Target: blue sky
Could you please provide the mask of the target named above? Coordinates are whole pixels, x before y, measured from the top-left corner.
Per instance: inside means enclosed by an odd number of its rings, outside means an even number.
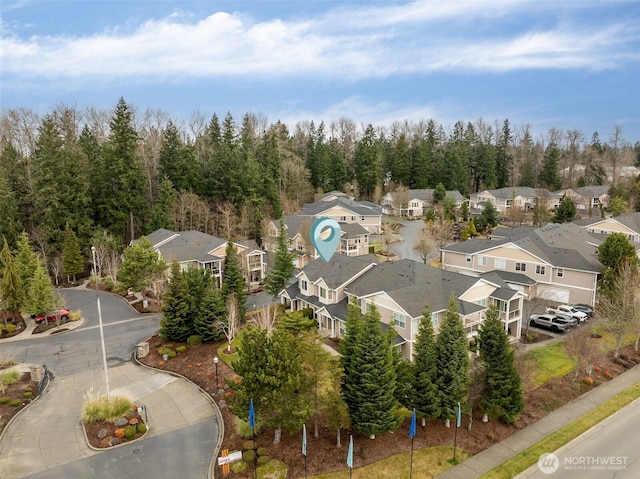
[[[331,122],[345,116],[359,124],[388,125],[395,121],[432,119],[449,127],[458,120],[500,122],[508,117],[515,129],[528,124],[537,136],[552,128],[581,130],[588,141],[595,130],[606,141],[616,124],[623,127],[623,138],[632,143],[640,139],[640,1],[412,1],[155,1],[57,1],[3,0],[0,7],[0,83],[2,108],[24,107],[44,114],[59,104],[112,110],[120,96],[138,108],[162,109],[175,119],[186,121],[197,110],[208,119],[216,112],[222,118],[229,110],[238,122],[246,111],[265,116],[270,123],[280,120],[290,125],[303,120]]]

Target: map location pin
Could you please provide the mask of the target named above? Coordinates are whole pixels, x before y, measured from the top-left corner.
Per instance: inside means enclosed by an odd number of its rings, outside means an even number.
[[[313,224],[310,231],[311,241],[314,247],[322,259],[327,263],[333,255],[339,243],[341,234],[341,227],[336,221],[328,218],[318,218]],[[323,238],[323,233],[328,229],[330,230],[329,235]]]

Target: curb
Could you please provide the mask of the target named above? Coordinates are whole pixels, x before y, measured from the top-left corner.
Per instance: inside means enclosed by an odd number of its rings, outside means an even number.
[[[155,368],[144,364],[139,361],[135,352],[133,352],[132,357],[135,364],[147,369],[160,372],[165,373],[184,380],[199,391],[201,395],[203,395],[212,406],[216,420],[218,423],[218,435],[215,449],[210,462],[208,479],[215,479],[215,467],[216,459],[221,448],[224,436],[224,421],[221,413],[216,403],[206,391],[186,377],[174,372]],[[140,342],[149,341],[149,339]]]

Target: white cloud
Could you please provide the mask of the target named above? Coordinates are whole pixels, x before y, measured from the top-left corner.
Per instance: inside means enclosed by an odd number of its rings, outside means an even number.
[[[288,20],[277,19],[255,22],[243,15],[218,12],[194,22],[188,16],[175,14],[159,20],[149,20],[132,31],[121,33],[117,28],[87,36],[35,36],[27,38],[3,34],[0,47],[3,74],[26,78],[36,76],[51,80],[84,79],[89,82],[128,78],[162,79],[171,78],[225,78],[238,76],[276,80],[283,78],[314,78],[333,81],[353,81],[410,73],[425,73],[442,70],[499,72],[532,69],[599,69],[616,67],[624,61],[638,61],[637,48],[640,32],[637,22],[624,24],[564,24],[534,29],[515,28],[513,18],[523,14],[537,15],[542,7],[537,2],[416,2],[405,5],[396,4],[338,8],[315,18]],[[544,21],[554,23],[546,11]]]

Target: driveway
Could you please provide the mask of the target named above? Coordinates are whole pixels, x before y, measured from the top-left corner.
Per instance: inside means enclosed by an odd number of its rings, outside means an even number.
[[[422,230],[425,226],[424,221],[420,219],[418,220],[397,220],[397,222],[403,225],[399,232],[402,238],[402,242],[394,244],[391,248],[392,252],[396,254],[401,259],[409,259],[423,263],[419,253],[413,248],[420,239],[422,234]]]

